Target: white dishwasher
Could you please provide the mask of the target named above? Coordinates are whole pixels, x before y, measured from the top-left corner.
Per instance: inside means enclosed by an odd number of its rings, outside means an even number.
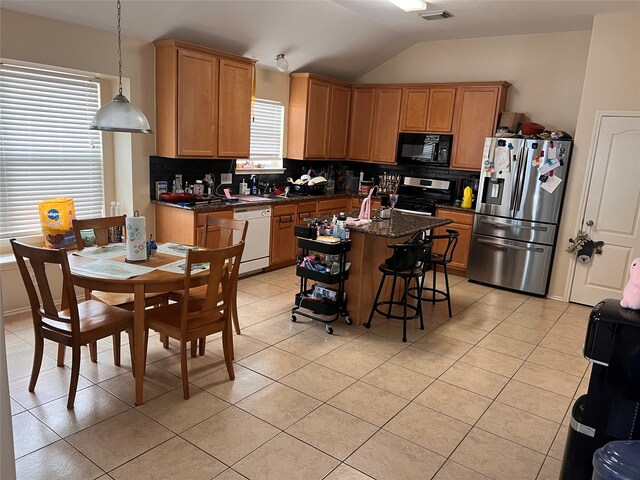
[[[239,273],[242,274],[260,270],[269,265],[271,222],[271,207],[252,207],[248,206],[234,209],[234,219],[239,220],[248,221],[248,226],[245,244],[240,266]],[[234,231],[234,243],[240,242],[240,234]]]

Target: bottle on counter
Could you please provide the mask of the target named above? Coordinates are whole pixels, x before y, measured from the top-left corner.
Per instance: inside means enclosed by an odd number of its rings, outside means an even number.
[[[345,238],[346,220],[347,218],[345,212],[340,212],[340,213],[337,218],[336,227],[336,237],[342,240]]]

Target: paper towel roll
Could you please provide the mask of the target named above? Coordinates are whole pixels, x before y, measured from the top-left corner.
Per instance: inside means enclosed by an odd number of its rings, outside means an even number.
[[[143,261],[147,259],[146,236],[146,230],[145,217],[133,216],[134,217],[126,216],[126,259],[129,261]]]

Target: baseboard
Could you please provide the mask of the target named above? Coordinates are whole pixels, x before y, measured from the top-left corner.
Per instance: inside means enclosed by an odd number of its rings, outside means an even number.
[[[6,310],[3,311],[3,315],[6,321],[7,317],[20,315],[25,314],[31,311],[31,306],[19,308],[18,309]],[[85,299],[84,294],[77,297],[78,303],[83,302]],[[59,308],[61,304],[61,300],[57,300],[53,303]]]

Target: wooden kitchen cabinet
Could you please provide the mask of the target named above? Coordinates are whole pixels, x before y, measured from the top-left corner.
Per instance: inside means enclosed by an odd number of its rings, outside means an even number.
[[[448,265],[448,269],[453,273],[459,274],[465,277],[467,268],[472,234],[472,229],[474,218],[474,211],[467,212],[456,210],[451,210],[437,207],[436,216],[452,219],[453,223],[434,229],[434,235],[447,235],[446,230],[454,230],[459,232],[458,242],[453,257],[452,262]],[[433,251],[438,253],[443,254],[447,246],[448,239],[434,241]]]
[[[337,198],[322,200],[318,201],[318,216],[324,215],[337,214],[341,212],[346,212],[350,203],[350,197],[344,197],[342,198]]]
[[[287,157],[297,159],[344,159],[346,155],[346,149],[351,89],[350,85],[327,78],[307,73],[295,73],[290,75],[290,88],[287,145]]]
[[[375,92],[375,88],[354,88],[352,94],[348,158],[354,160],[369,161],[373,123]]]
[[[155,237],[158,242],[171,242],[192,245],[200,245],[202,238],[204,227],[204,217],[209,214],[218,218],[233,219],[233,212],[231,209],[223,210],[218,210],[206,213],[199,213],[193,210],[184,209],[157,203],[155,205],[155,224],[156,235]],[[219,228],[210,226],[207,237],[207,246],[211,248],[218,248],[219,244]]]
[[[451,133],[454,110],[454,103],[456,92],[456,87],[403,87],[400,122],[400,131],[408,132],[437,133]]]
[[[480,171],[482,162],[482,155],[485,138],[494,136],[500,113],[504,110],[507,91],[510,85],[507,81],[479,86],[460,86],[457,91],[454,116],[452,157],[450,165],[450,169]]]
[[[375,98],[370,156],[369,161],[376,163],[396,163],[399,121],[402,95],[402,88],[377,88],[375,94]]]
[[[271,240],[270,245],[270,266],[283,263],[290,263],[295,259],[296,253],[296,239],[294,235],[294,226],[297,224],[296,219],[297,213],[295,204],[289,204],[287,205],[277,205],[272,208]]]
[[[432,88],[430,92],[429,104],[427,116],[426,132],[435,133],[448,133],[452,131],[452,127],[456,94],[456,87],[442,87],[440,88]]]
[[[310,202],[302,202],[297,204],[297,225],[306,225],[305,218],[312,218],[317,216],[318,203],[314,201]]]
[[[154,42],[156,53],[156,155],[173,158],[245,158],[249,156],[251,105],[255,61],[223,52],[175,40],[162,40]]]
[[[365,197],[355,196],[351,198],[350,206],[349,210],[359,210]],[[381,202],[380,198],[372,198],[372,202],[371,209],[374,210],[379,210],[381,207]]]

